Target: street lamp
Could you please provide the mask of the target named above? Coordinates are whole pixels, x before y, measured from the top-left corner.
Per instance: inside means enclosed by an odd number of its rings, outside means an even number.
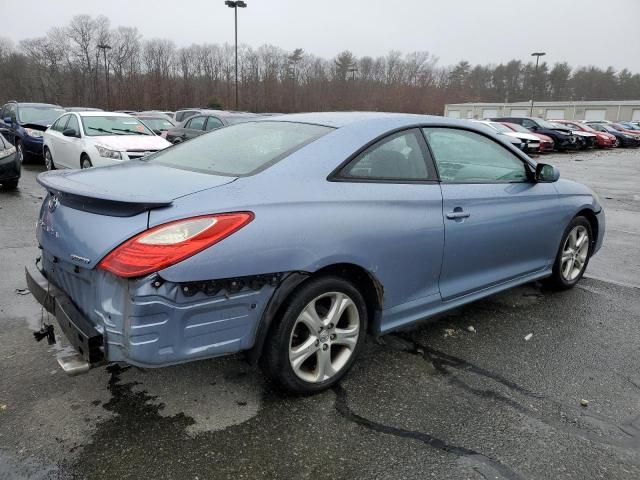
[[[103,51],[105,71],[106,94],[107,102],[107,109],[111,108],[110,107],[109,83],[109,79],[107,62],[106,53],[107,50],[112,48],[109,44],[104,43],[99,45],[98,43],[97,48]]]
[[[539,58],[546,55],[546,52],[535,52],[530,55],[536,57],[536,62],[533,82],[532,83],[532,93],[530,111],[530,116],[533,116],[534,100],[536,93],[536,85],[538,66],[539,62]]]
[[[238,94],[238,39],[237,30],[238,32],[237,23],[237,9],[247,7],[246,1],[238,0],[226,0],[225,3],[228,7],[234,9],[235,21],[235,109],[238,110],[239,109]]]

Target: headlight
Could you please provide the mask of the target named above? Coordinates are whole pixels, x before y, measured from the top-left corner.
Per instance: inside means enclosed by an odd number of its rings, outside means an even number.
[[[25,128],[25,131],[28,136],[36,138],[42,138],[44,132],[40,130],[37,130],[29,128]]]
[[[118,151],[111,150],[105,147],[96,144],[96,148],[98,152],[101,157],[120,160],[122,157],[121,153]]]
[[[0,150],[0,159],[6,158],[7,157],[15,153],[16,153],[16,151],[15,147],[11,147],[9,148],[4,150]]]

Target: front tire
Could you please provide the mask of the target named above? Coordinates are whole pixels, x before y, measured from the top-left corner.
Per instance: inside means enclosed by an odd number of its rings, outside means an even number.
[[[593,237],[591,225],[585,217],[581,216],[576,216],[569,224],[565,230],[554,264],[552,276],[548,280],[548,284],[556,289],[561,290],[572,288],[577,284],[582,277],[587,267],[592,251],[592,241]]]
[[[84,153],[81,157],[81,169],[85,169],[90,168],[93,166],[91,161],[89,157],[85,154]]]
[[[351,368],[364,342],[367,324],[367,309],[363,296],[353,284],[339,277],[327,276],[309,280],[293,293],[287,302],[278,323],[274,327],[267,340],[263,361],[266,373],[282,387],[291,392],[301,394],[315,393],[327,389],[339,381]]]
[[[56,169],[51,153],[49,149],[50,148],[45,147],[44,150],[44,156],[46,169],[50,171]]]
[[[1,184],[3,189],[6,190],[13,190],[17,189],[19,183],[19,179],[12,179],[14,180],[4,181],[0,181],[0,185]]]

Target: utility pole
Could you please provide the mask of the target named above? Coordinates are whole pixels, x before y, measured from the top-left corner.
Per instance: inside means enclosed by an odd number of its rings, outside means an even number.
[[[107,98],[106,105],[108,111],[110,109],[110,105],[109,82],[109,76],[107,60],[106,53],[107,50],[113,48],[109,45],[105,43],[97,45],[97,48],[102,50],[103,52],[105,72],[106,96],[106,100]]]
[[[530,116],[533,116],[534,100],[536,93],[536,85],[538,68],[539,60],[540,57],[546,55],[546,53],[544,52],[535,52],[530,55],[536,57],[536,62],[534,76],[532,84],[532,92],[530,110]]]
[[[235,109],[239,111],[238,81],[238,33],[237,10],[239,8],[246,8],[247,6],[246,2],[239,0],[226,0],[225,3],[228,7],[234,9],[235,25]]]

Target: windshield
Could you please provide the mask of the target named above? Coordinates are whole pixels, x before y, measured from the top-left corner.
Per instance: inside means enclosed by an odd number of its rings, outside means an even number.
[[[18,119],[20,123],[44,122],[49,124],[51,123],[62,114],[66,113],[65,109],[59,107],[43,106],[18,106]]]
[[[287,122],[265,122],[244,123],[215,130],[168,149],[146,157],[144,161],[149,161],[176,168],[227,176],[244,176],[253,174],[270,166],[298,149],[331,131],[331,127]]]
[[[88,136],[121,135],[154,135],[144,124],[134,117],[126,116],[82,116],[82,121],[85,133]]]
[[[139,117],[140,120],[152,130],[157,130],[164,131],[170,129],[175,125],[171,121],[161,118],[157,118]]]
[[[537,122],[539,127],[545,128],[548,129],[557,129],[558,127],[559,126],[554,126],[550,123],[545,120],[541,119],[536,119]]]

